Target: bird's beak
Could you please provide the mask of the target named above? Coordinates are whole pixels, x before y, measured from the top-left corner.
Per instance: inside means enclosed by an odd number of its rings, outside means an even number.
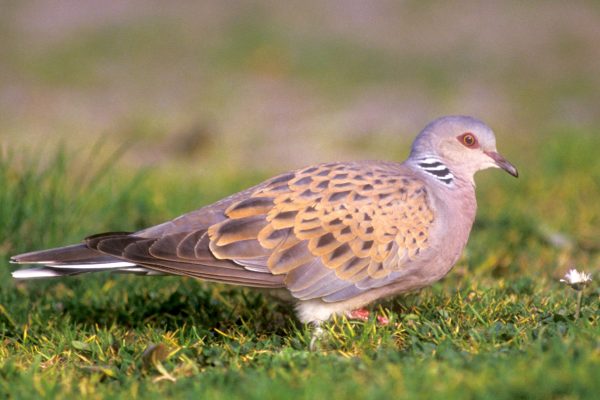
[[[519,174],[517,168],[503,157],[502,155],[497,152],[493,151],[486,151],[485,154],[489,156],[494,162],[498,167],[504,170],[513,176],[518,178]]]

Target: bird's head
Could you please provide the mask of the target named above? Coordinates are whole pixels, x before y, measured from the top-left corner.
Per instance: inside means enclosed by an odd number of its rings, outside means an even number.
[[[476,172],[488,168],[501,168],[513,176],[518,177],[518,172],[515,166],[510,163],[497,151],[495,135],[491,129],[481,121],[467,116],[446,116],[435,120],[425,127],[418,136],[413,144],[410,158],[416,160],[432,157],[438,159],[446,165],[455,175],[459,175],[471,180]]]

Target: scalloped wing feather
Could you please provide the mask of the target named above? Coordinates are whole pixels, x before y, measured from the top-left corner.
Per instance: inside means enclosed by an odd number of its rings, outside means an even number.
[[[331,301],[338,301],[385,281],[392,273],[403,269],[429,247],[429,231],[434,219],[423,182],[408,173],[379,165],[340,164],[317,165],[286,176],[284,180],[276,178],[249,194],[250,197],[233,203],[226,209],[224,221],[209,228],[210,249],[217,258],[229,258],[242,265],[257,256],[246,248],[253,235],[259,246],[269,252],[266,266],[273,275],[285,275],[285,284],[295,297],[303,300],[325,297]],[[245,240],[231,240],[238,236]]]
[[[326,301],[339,301],[347,299],[373,287],[389,284],[412,264],[429,245],[429,232],[434,220],[424,184],[401,165],[392,163],[329,163],[278,176],[262,184],[161,225],[130,235],[113,235],[93,237],[87,240],[88,247],[163,272],[188,275],[210,280],[259,287],[287,287],[295,298],[303,300],[321,298]]]

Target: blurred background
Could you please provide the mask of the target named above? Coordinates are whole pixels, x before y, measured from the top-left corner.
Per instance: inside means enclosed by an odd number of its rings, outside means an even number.
[[[125,165],[185,169],[187,173],[210,174],[220,170],[255,170],[271,173],[320,161],[360,158],[404,159],[414,135],[430,120],[444,114],[471,114],[484,120],[497,131],[501,148],[532,146],[531,138],[567,130],[571,134],[597,131],[600,121],[600,4],[596,1],[504,1],[500,2],[382,1],[188,1],[0,0],[0,141],[3,147],[45,150],[59,144],[81,152],[102,141],[105,149],[125,145]],[[514,156],[519,162],[538,153],[534,151]]]

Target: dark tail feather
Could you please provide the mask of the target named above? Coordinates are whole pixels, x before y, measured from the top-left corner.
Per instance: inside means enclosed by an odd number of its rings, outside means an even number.
[[[31,252],[18,255],[11,257],[10,262],[20,264],[41,264],[50,265],[71,264],[75,263],[80,264],[104,263],[117,261],[119,260],[111,256],[100,254],[96,251],[89,248],[84,244],[77,244],[58,248]]]
[[[87,245],[82,243],[63,247],[26,253],[11,257],[10,262],[18,264],[37,264],[42,266],[14,271],[12,274],[15,279],[28,279],[57,277],[75,275],[92,272],[108,271],[139,274],[146,275],[161,274],[139,266],[134,263],[127,262],[113,256],[100,253]]]

